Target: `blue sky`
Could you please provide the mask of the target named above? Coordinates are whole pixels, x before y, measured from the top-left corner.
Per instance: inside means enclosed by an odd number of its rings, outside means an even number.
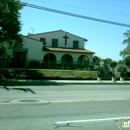
[[[23,35],[27,35],[27,33],[32,33],[33,31],[31,28],[35,28],[34,29],[34,33],[39,33],[58,30],[62,29],[63,30],[82,37],[88,39],[88,41],[85,45],[85,49],[87,49],[95,52],[96,54],[94,55],[101,57],[102,59],[109,58],[110,58],[116,61],[122,60],[122,57],[119,56],[120,51],[124,49],[127,46],[121,43],[125,38],[123,34],[124,33],[128,30],[130,29],[129,27],[126,27],[120,26],[104,23],[94,21],[86,19],[83,19],[65,15],[55,13],[28,7],[24,7],[20,12],[21,12],[21,16],[22,28],[21,32]],[[21,0],[21,2],[25,2],[27,3],[54,9],[72,13],[86,16],[100,19],[112,21],[121,23],[128,24],[130,25],[130,0],[76,0]]]

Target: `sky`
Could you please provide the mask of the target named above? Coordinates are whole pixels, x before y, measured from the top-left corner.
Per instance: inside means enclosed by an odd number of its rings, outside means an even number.
[[[20,33],[24,35],[26,35],[29,33],[39,33],[59,30],[61,29],[65,31],[79,36],[84,38],[88,40],[85,44],[85,49],[91,50],[92,51],[96,53],[94,54],[102,59],[111,58],[112,60],[117,61],[122,60],[122,57],[118,54],[127,46],[124,44],[122,44],[123,40],[125,39],[124,34],[126,31],[130,29],[130,27],[128,27],[99,22],[87,19],[84,19],[70,16],[56,13],[48,11],[37,9],[25,6],[20,12],[21,14],[21,18],[22,28]],[[76,0],[21,0],[21,2],[23,2],[48,8],[54,9],[71,13],[85,16],[99,19],[111,21],[130,25],[130,0]]]

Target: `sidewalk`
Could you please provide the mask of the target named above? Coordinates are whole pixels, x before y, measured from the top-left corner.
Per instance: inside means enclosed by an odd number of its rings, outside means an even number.
[[[114,83],[120,84],[124,84],[125,83],[130,84],[130,81],[128,81],[120,82],[119,80],[115,82],[113,82],[110,80],[103,80],[99,82],[96,80],[48,80],[50,81],[60,83],[69,83],[74,84],[72,83],[81,84],[111,84],[109,83],[116,84]]]
[[[96,80],[17,80],[14,79],[10,80],[4,80],[0,81],[0,86],[8,85],[9,86],[16,86],[14,85],[19,86],[30,85],[28,86],[33,85],[37,85],[35,86],[40,85],[55,85],[59,84],[63,85],[65,84],[67,85],[72,84],[76,85],[77,84],[107,84],[105,85],[110,84],[114,84],[112,85],[117,84],[119,85],[124,84],[130,84],[130,80],[129,80],[122,82],[118,80],[116,82],[112,82],[112,80],[103,80],[100,82],[99,82]]]

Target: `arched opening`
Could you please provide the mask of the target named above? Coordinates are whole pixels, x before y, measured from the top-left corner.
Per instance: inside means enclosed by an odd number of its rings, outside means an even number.
[[[81,55],[80,57],[79,55],[78,62],[78,67],[81,68],[88,68],[89,62],[89,58],[85,55]]]
[[[56,62],[56,56],[54,54],[50,53],[46,54],[43,58],[43,67],[46,68],[55,68]]]
[[[61,60],[62,68],[65,69],[71,69],[73,64],[73,59],[71,55],[67,54],[66,54],[62,56]]]

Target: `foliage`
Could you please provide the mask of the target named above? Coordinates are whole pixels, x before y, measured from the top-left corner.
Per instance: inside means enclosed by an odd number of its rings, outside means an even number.
[[[0,56],[4,55],[5,51],[6,52],[4,48],[5,46],[5,45],[12,48],[13,47],[21,47],[22,45],[22,39],[20,34],[19,33],[21,29],[21,22],[19,21],[20,15],[19,10],[23,7],[19,4],[17,4],[21,1],[11,0],[0,0]]]
[[[7,75],[5,77],[9,79],[35,79],[33,80],[40,79],[44,79],[48,80],[49,78],[49,80],[54,79],[68,79],[83,80],[83,79],[88,80],[96,80],[97,78],[97,72],[93,71],[86,71],[70,70],[58,70],[42,69],[3,69],[3,74]],[[119,79],[120,75],[119,72],[116,72],[115,75],[115,77]]]
[[[105,60],[106,64],[108,64],[113,60],[110,58],[106,58]]]
[[[6,50],[0,43],[0,58],[3,57],[6,52]]]
[[[123,61],[121,60],[119,60],[119,63],[123,63]]]
[[[105,66],[105,71],[108,72],[110,71],[110,69],[108,65]]]
[[[125,57],[130,55],[130,30],[127,30],[124,34],[124,35],[126,38],[127,39],[123,40],[123,44],[126,44],[126,49],[125,47],[123,51],[120,51],[120,56]]]
[[[112,69],[112,74],[115,78],[114,68],[117,66],[117,62],[116,61],[112,61],[111,63],[110,61],[110,66]]]
[[[127,72],[127,68],[122,66],[121,65],[118,69],[118,72]]]
[[[115,61],[111,61],[110,63],[110,67],[113,68],[115,68],[117,64],[117,62]]]
[[[40,62],[38,61],[30,61],[29,64],[29,68],[40,68]]]
[[[100,59],[98,56],[94,56],[93,59],[93,61],[95,65],[99,65]]]
[[[125,65],[129,67],[130,65],[130,56],[128,56],[124,59]]]
[[[0,59],[2,62],[3,58],[5,60],[10,58],[9,54],[6,52],[7,48],[21,47],[22,45],[22,39],[20,34],[19,33],[21,30],[21,23],[19,19],[20,18],[20,14],[19,11],[22,7],[19,0],[0,0]],[[4,75],[2,70],[0,70],[0,79],[4,78]]]

